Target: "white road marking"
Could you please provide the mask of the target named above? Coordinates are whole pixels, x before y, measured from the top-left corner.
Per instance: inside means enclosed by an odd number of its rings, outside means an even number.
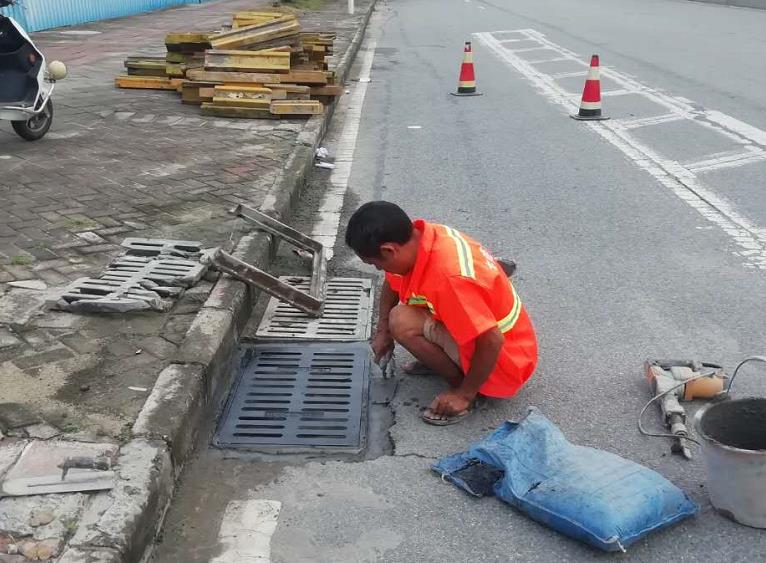
[[[636,93],[636,91],[627,89],[616,89],[612,90],[601,91],[601,97],[619,96]]]
[[[721,154],[720,156],[710,155],[712,157],[704,160],[683,164],[684,167],[696,173],[705,172],[724,168],[737,167],[744,164],[757,162],[766,160],[766,151],[761,150],[748,145],[747,151],[730,151],[735,153]]]
[[[271,538],[277,527],[281,505],[279,501],[255,499],[254,500],[232,501],[227,505],[219,531],[218,538],[223,547],[223,553],[212,559],[210,563],[270,563],[271,548],[270,544]]]
[[[690,100],[665,94],[611,68],[601,67],[601,74],[631,93],[639,94],[665,109],[666,113],[637,120],[622,121],[618,120],[582,123],[611,143],[678,197],[700,213],[703,217],[723,230],[741,249],[735,253],[743,258],[746,266],[766,270],[766,229],[760,228],[737,211],[731,203],[703,184],[696,173],[741,165],[764,160],[766,149],[766,132],[718,111],[701,109]],[[715,132],[740,146],[740,157],[713,155],[687,166],[663,156],[630,133],[631,129],[677,120],[686,120]],[[505,47],[495,35],[514,33],[561,53],[561,60],[570,60],[586,68],[590,64],[575,53],[550,41],[534,28],[473,34],[502,61],[523,75],[551,102],[560,105],[570,114],[577,109],[577,101],[556,82],[556,78],[532,66],[535,62],[527,61]],[[678,117],[670,120],[667,112]]]
[[[341,99],[348,106],[344,109],[345,119],[335,151],[335,167],[329,178],[330,187],[325,194],[319,210],[319,215],[310,235],[325,246],[328,260],[332,259],[339,226],[344,199],[350,177],[361,118],[362,109],[368,86],[371,80],[371,70],[378,38],[379,25],[376,13],[370,23],[368,36],[365,43],[361,61],[359,81],[350,94]]]
[[[541,50],[550,50],[550,48],[546,46],[542,46],[538,47],[525,48],[517,49],[512,49],[511,51],[515,53],[521,53],[534,51]]]
[[[585,76],[589,73],[586,71],[576,71],[572,72],[566,72],[556,73],[549,76],[554,79],[568,78],[573,77]]]
[[[687,119],[687,117],[679,113],[668,113],[660,115],[628,120],[614,120],[624,129],[631,129],[675,121]]]
[[[406,127],[409,129],[422,129],[422,126],[418,125],[410,125]]]
[[[569,57],[555,57],[557,58],[545,59],[527,61],[528,64],[539,64],[555,62],[564,61],[568,61],[572,59]]]

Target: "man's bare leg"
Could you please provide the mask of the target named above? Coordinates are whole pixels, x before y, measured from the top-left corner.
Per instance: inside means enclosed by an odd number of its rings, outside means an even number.
[[[394,339],[414,356],[420,362],[444,378],[451,387],[456,388],[461,384],[463,377],[462,371],[440,347],[426,340],[424,333],[425,324],[429,314],[422,309],[400,304],[393,308],[389,316],[389,328]]]

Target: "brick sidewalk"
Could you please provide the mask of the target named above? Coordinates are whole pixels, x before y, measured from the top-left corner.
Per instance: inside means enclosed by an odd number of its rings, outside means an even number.
[[[204,364],[202,357],[221,358],[236,346],[235,316],[246,320],[248,299],[240,282],[221,281],[212,300],[202,309],[214,283],[211,278],[188,290],[168,313],[83,315],[43,310],[46,298],[75,278],[98,274],[119,250],[119,243],[128,236],[199,240],[206,246],[234,246],[247,227],[226,211],[240,201],[258,208],[265,196],[286,197],[300,181],[284,175],[307,165],[322,122],[209,119],[201,117],[197,107],[182,105],[174,93],[114,89],[114,76],[123,72],[122,59],[131,54],[162,54],[167,30],[217,29],[238,9],[270,8],[270,0],[222,0],[79,27],[35,34],[34,39],[49,59],[60,58],[69,65],[70,76],[59,85],[55,100],[54,127],[43,140],[27,144],[5,128],[0,132],[0,332],[0,479],[28,475],[40,459],[50,461],[53,449],[64,447],[115,452],[117,477],[112,490],[94,494],[55,494],[0,498],[0,561],[13,563],[58,556],[58,563],[122,563],[139,560],[153,539],[194,436],[202,404],[216,394],[215,368],[226,372],[227,360],[216,366]],[[336,51],[339,60],[358,40],[373,0],[359,0],[357,15],[347,16],[345,0],[326,0],[318,11],[298,14],[305,29],[337,30]],[[10,284],[27,280],[36,290]]]
[[[147,396],[128,387],[150,388],[175,351],[211,286],[208,281],[191,290],[169,314],[150,313],[96,317],[39,311],[46,292],[7,286],[9,281],[40,280],[53,289],[80,277],[98,274],[119,250],[118,243],[127,236],[155,237],[203,241],[205,246],[232,245],[246,226],[226,213],[228,208],[239,202],[258,207],[278,176],[305,125],[305,121],[233,120],[202,117],[197,106],[183,106],[175,92],[119,90],[112,85],[115,75],[123,72],[123,59],[130,54],[164,54],[164,36],[170,30],[217,29],[239,9],[269,9],[270,0],[222,0],[104,22],[34,34],[36,44],[50,60],[58,58],[69,64],[70,76],[56,87],[54,126],[43,140],[33,143],[21,141],[4,122],[0,134],[0,313],[0,403],[21,403],[42,417],[49,426],[80,436],[124,437]],[[337,29],[336,53],[344,53],[361,15],[348,16],[342,0],[328,0],[320,11],[298,14],[304,29]]]

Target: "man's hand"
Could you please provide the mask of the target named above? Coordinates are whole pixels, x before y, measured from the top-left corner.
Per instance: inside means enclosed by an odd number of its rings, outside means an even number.
[[[469,409],[473,401],[473,397],[469,398],[463,394],[455,390],[451,390],[442,393],[436,397],[429,407],[433,414],[440,415],[453,416],[461,413]]]
[[[382,330],[378,330],[373,337],[370,344],[373,352],[375,364],[380,365],[381,361],[389,354],[393,352],[395,346],[395,342],[391,334],[386,328]]]

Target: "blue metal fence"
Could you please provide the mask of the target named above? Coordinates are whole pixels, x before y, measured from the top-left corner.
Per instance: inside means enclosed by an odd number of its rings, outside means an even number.
[[[37,31],[51,28],[131,15],[183,4],[200,3],[205,0],[17,0],[18,5],[0,9],[0,13],[12,17],[17,21],[28,31]]]

